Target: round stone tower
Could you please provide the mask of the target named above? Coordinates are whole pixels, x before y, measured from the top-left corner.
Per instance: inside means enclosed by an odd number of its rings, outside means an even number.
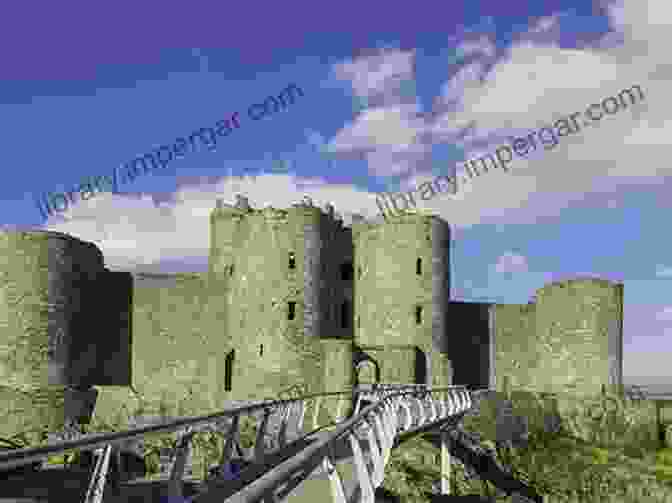
[[[221,202],[212,215],[211,272],[228,277],[227,325],[232,351],[227,359],[228,390],[234,399],[257,399],[273,397],[289,389],[311,392],[321,391],[324,384],[323,350],[319,338],[328,334],[333,312],[330,300],[336,286],[326,279],[337,270],[330,256],[336,256],[336,238],[343,234],[341,224],[308,201],[283,210],[271,208],[253,209],[246,204],[226,207]]]
[[[34,429],[46,423],[52,428],[63,426],[66,386],[71,383],[70,352],[74,334],[86,332],[87,313],[93,309],[93,302],[102,302],[87,288],[104,269],[102,255],[96,246],[65,234],[47,231],[31,231],[27,232],[1,231],[0,239],[0,383],[7,398],[3,401],[10,416],[0,422],[10,429],[9,422],[24,421]],[[29,403],[27,410],[21,405],[26,399]],[[29,411],[32,418],[23,417]]]
[[[359,223],[353,226],[353,238],[355,250],[355,344],[379,364],[382,382],[447,383],[450,376],[432,377],[432,371],[450,373],[438,354],[447,352],[446,335],[449,292],[449,225],[439,217],[417,213],[407,213],[380,223]]]
[[[622,382],[623,340],[622,336],[623,316],[623,285],[605,280],[590,278],[578,278],[549,284],[537,291],[536,312],[536,339],[538,363],[534,386],[540,391],[556,392],[565,391],[581,394],[590,393],[599,393],[602,389],[619,390]]]

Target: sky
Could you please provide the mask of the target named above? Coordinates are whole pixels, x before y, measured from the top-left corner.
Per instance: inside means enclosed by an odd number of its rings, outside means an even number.
[[[0,130],[4,163],[0,207],[4,229],[47,229],[67,233],[99,245],[111,270],[176,272],[207,270],[209,215],[218,197],[232,203],[237,193],[245,193],[254,207],[285,207],[308,196],[320,207],[329,202],[346,221],[354,212],[372,218],[378,213],[375,193],[412,189],[438,175],[463,174],[463,161],[492,152],[509,138],[522,136],[638,84],[646,98],[558,141],[558,146],[515,158],[507,171],[498,169],[462,184],[456,194],[441,194],[419,205],[442,216],[452,226],[451,298],[524,304],[547,282],[582,276],[600,277],[624,283],[624,375],[627,382],[672,382],[672,235],[669,231],[672,147],[664,132],[672,104],[663,91],[671,85],[672,68],[666,48],[672,32],[672,5],[664,0],[578,1],[472,1],[438,10],[435,2],[242,2],[233,6],[209,1],[184,3],[149,1],[100,5],[76,1],[36,7],[26,2],[4,5],[0,25]],[[200,148],[147,174],[44,217],[34,198],[80,185],[89,177],[107,176],[127,162],[239,112],[239,125],[212,148]],[[246,110],[293,84],[304,92],[292,105],[254,121]]]

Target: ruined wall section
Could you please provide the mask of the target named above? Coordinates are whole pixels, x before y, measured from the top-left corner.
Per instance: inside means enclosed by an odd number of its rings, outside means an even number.
[[[603,386],[608,388],[619,387],[622,383],[622,329],[623,285],[600,279],[577,279],[553,283],[545,286],[537,291],[537,314],[536,325],[538,352],[540,356],[539,367],[545,371],[538,374],[536,381],[538,391],[582,393],[600,393]]]
[[[491,321],[494,325],[494,346],[490,349],[494,363],[494,386],[499,392],[507,389],[534,389],[539,374],[545,371],[539,364],[541,356],[536,334],[536,308],[535,304],[530,303],[523,305],[494,304],[491,308]]]
[[[120,417],[128,418],[143,409],[142,414],[157,415],[162,410],[170,416],[192,416],[221,410],[229,396],[224,389],[224,359],[231,345],[226,333],[225,316],[226,281],[221,278],[215,282],[207,273],[163,274],[137,273],[132,276],[133,289],[131,321],[133,327],[131,351],[132,386],[107,385],[98,388],[99,394],[94,415],[107,421],[116,421]],[[115,282],[124,282],[120,276]]]
[[[220,323],[223,316],[220,311],[226,291],[217,291],[208,280],[207,274],[153,274],[141,273],[134,275],[132,368],[134,389],[149,402],[149,407],[157,410],[161,400],[174,410],[181,404],[191,410],[203,413],[216,410],[227,397],[224,391],[223,362],[230,345],[225,326]],[[111,399],[103,389],[96,412],[105,408]]]

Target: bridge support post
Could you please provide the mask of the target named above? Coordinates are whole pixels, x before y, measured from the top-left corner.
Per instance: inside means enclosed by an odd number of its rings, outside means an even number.
[[[176,448],[175,459],[171,471],[168,487],[168,498],[183,498],[183,479],[186,462],[189,455],[191,445],[190,443],[195,432],[188,428],[187,431],[182,435]]]
[[[441,430],[441,494],[447,495],[451,494],[451,456],[448,448],[450,440],[449,434],[446,430]]]

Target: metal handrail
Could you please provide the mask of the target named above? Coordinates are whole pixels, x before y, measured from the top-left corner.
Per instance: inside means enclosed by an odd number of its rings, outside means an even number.
[[[251,483],[245,486],[226,499],[226,503],[245,503],[260,500],[274,491],[281,485],[289,480],[293,474],[299,471],[303,471],[305,476],[310,475],[326,455],[330,447],[355,429],[361,422],[366,421],[372,413],[386,406],[389,401],[405,396],[417,394],[417,389],[386,394],[380,400],[364,408],[361,412],[339,424],[322,439],[307,447],[296,455],[270,470],[262,476]],[[193,501],[197,503],[208,503],[221,502],[221,495],[216,494],[216,489],[205,493]],[[464,385],[439,388],[427,388],[424,395],[449,391],[465,390]],[[241,480],[235,485],[241,485],[246,482]],[[415,388],[415,386],[404,386]],[[230,485],[228,490],[232,489]]]
[[[321,397],[338,396],[353,396],[362,391],[376,391],[374,390],[360,390],[356,387],[346,391],[317,393],[284,400],[266,400],[246,406],[230,409],[212,414],[177,420],[155,425],[131,429],[119,432],[88,435],[76,440],[68,440],[52,443],[42,446],[19,449],[4,452],[0,452],[0,469],[9,468],[22,465],[31,461],[39,461],[58,454],[75,449],[86,451],[92,450],[110,445],[124,444],[129,440],[148,434],[173,432],[185,427],[205,426],[220,419],[246,414]],[[418,386],[401,384],[402,385],[391,385],[396,389],[415,388]],[[444,390],[464,388],[462,386],[452,386]]]
[[[168,483],[168,496],[177,498],[183,495],[183,476],[193,434],[231,417],[222,456],[215,471],[201,484],[201,494],[194,501],[221,502],[223,497],[232,502],[275,501],[274,491],[281,485],[285,496],[312,474],[320,463],[329,475],[333,495],[337,502],[345,503],[342,482],[324,449],[334,449],[345,434],[352,447],[362,499],[373,501],[373,489],[381,484],[392,447],[398,434],[427,426],[427,421],[438,424],[473,407],[472,394],[465,386],[433,388],[426,385],[378,384],[370,387],[354,386],[344,391],[319,393],[281,400],[266,400],[212,414],[176,420],[160,424],[111,433],[98,434],[0,454],[0,468],[19,466],[73,449],[88,451],[96,449],[97,458],[84,503],[101,503],[113,452],[119,470],[122,465],[118,446],[142,435],[176,431],[181,436],[174,452],[175,458]],[[227,474],[233,448],[240,443],[240,417],[251,414],[263,410],[263,418],[258,425],[254,450],[256,468],[232,480]],[[280,409],[283,417],[277,437],[278,449],[266,452],[265,439],[269,418]],[[318,428],[318,417],[321,402],[327,397],[339,397],[335,420]],[[368,437],[374,468],[370,473],[359,443],[362,433]],[[302,434],[307,403],[315,398],[312,432]],[[295,434],[300,436],[287,445],[287,429],[292,412],[298,413]],[[344,396],[349,396],[353,403],[349,419],[341,414]],[[411,413],[410,403],[418,408],[419,418]],[[374,401],[360,413],[360,405]],[[438,401],[431,396],[435,394],[445,395]],[[400,411],[405,416],[404,423],[400,423]],[[117,485],[121,472],[113,476]],[[364,430],[353,430],[368,423]]]
[[[88,435],[76,440],[69,440],[52,443],[42,446],[14,450],[0,453],[0,469],[12,466],[12,462],[22,461],[20,463],[36,460],[41,460],[70,450],[77,449],[86,451],[104,447],[109,444],[114,445],[122,444],[130,440],[147,434],[173,432],[185,427],[193,427],[201,424],[205,426],[210,423],[226,418],[290,404],[315,398],[342,395],[351,395],[355,389],[347,391],[318,393],[285,400],[266,400],[246,406],[230,409],[212,414],[177,420],[155,425],[131,429],[119,432]]]

